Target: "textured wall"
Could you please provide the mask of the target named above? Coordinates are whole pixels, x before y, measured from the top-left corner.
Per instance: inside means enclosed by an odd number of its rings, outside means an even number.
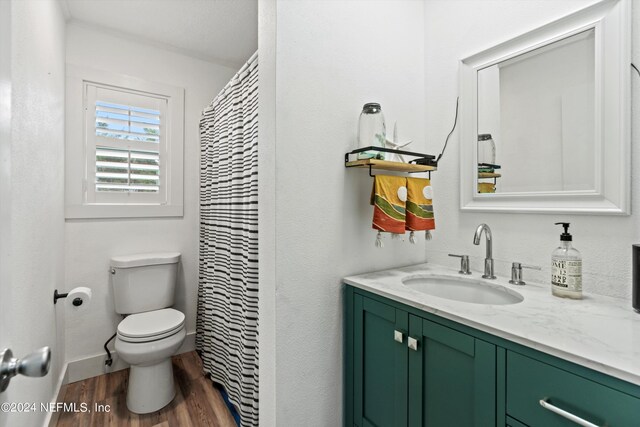
[[[24,402],[47,403],[52,399],[64,360],[64,324],[62,315],[64,307],[52,305],[53,290],[64,288],[64,205],[63,161],[64,143],[64,80],[65,22],[58,2],[54,0],[2,2],[1,8],[0,83],[2,90],[0,116],[2,124],[1,158],[2,170],[0,223],[0,262],[1,276],[0,291],[0,348],[10,347],[16,357],[23,357],[38,348],[47,345],[52,348],[52,363],[48,376],[41,378],[14,378],[8,390],[0,395],[0,402]],[[41,426],[47,412],[0,413],[0,426]]]
[[[199,123],[201,112],[237,70],[123,39],[72,23],[68,28],[67,47],[67,63],[118,73],[185,88],[184,193],[184,218],[150,218],[94,220],[67,220],[66,225],[66,284],[69,289],[81,285],[93,288],[92,311],[81,313],[67,313],[67,359],[71,361],[103,353],[102,345],[115,331],[120,316],[115,314],[108,272],[109,260],[113,255],[158,251],[178,251],[183,253],[175,307],[186,314],[187,333],[195,331],[196,308],[198,277],[199,153]]]
[[[372,208],[368,205],[372,182],[365,170],[345,170],[342,160],[344,153],[355,147],[358,116],[364,103],[374,101],[381,103],[390,130],[397,118],[401,135],[417,142],[410,147],[417,150],[424,146],[423,73],[423,3],[419,1],[278,1],[275,64],[276,137],[260,141],[264,150],[275,150],[275,206],[261,206],[275,216],[275,234],[270,246],[275,248],[275,310],[277,426],[336,426],[342,424],[342,315],[341,278],[347,275],[420,262],[425,258],[424,242],[412,246],[408,241],[387,241],[383,249],[374,247],[375,233],[371,228]],[[261,419],[261,425],[275,425],[274,419]],[[273,387],[261,379],[261,387]]]
[[[462,213],[459,209],[459,140],[456,132],[433,180],[437,196],[434,202],[438,228],[435,238],[427,247],[429,261],[450,266],[457,266],[457,261],[446,256],[449,252],[471,254],[472,269],[481,271],[485,248],[472,245],[474,229],[480,223],[485,222],[492,227],[494,239],[494,255],[498,274],[508,275],[511,260],[544,267],[542,272],[526,270],[526,277],[548,284],[550,275],[550,253],[558,245],[560,229],[552,223],[562,221],[571,222],[575,245],[583,254],[583,283],[585,291],[626,298],[630,297],[631,244],[640,242],[640,227],[637,222],[640,209],[640,177],[634,171],[632,178],[632,215],[623,217],[576,215],[507,214],[497,213]],[[453,122],[453,108],[458,91],[458,60],[593,3],[593,0],[565,0],[559,1],[537,0],[462,0],[458,1],[426,0],[425,5],[425,92],[426,108],[425,133],[438,138],[430,142],[430,151],[438,150]],[[640,132],[640,113],[638,109],[640,79],[636,73],[631,76],[633,92],[632,137]],[[640,45],[637,34],[640,17],[639,7],[633,9],[633,59],[640,62]],[[632,162],[637,164],[640,154],[640,146],[632,144]]]

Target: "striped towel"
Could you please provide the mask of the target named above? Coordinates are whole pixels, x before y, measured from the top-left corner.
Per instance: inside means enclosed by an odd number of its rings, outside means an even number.
[[[371,203],[374,207],[374,211],[372,227],[378,231],[376,246],[382,246],[381,236],[381,232],[388,232],[396,234],[405,234],[405,214],[407,195],[406,178],[397,176],[375,175],[371,198]]]
[[[429,179],[423,178],[406,178],[407,182],[406,222],[406,230],[411,231],[410,238],[411,243],[415,243],[414,231],[426,231],[425,235],[426,239],[431,239],[431,235],[430,230],[435,229],[435,225],[432,201],[432,188]]]

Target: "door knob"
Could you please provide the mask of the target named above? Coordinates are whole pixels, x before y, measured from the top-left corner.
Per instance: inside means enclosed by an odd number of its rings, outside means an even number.
[[[48,346],[39,349],[32,353],[21,359],[14,358],[11,350],[7,348],[0,352],[0,392],[3,392],[8,386],[11,378],[19,374],[31,377],[41,377],[46,376],[50,368],[51,356],[51,351]]]

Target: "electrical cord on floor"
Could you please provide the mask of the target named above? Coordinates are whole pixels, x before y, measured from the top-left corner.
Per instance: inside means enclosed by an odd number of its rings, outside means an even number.
[[[638,74],[640,77],[640,70],[632,63],[631,62],[631,67],[633,67],[633,68]]]
[[[111,353],[108,348],[108,344],[117,336],[117,332],[116,332],[106,341],[104,345],[104,349],[107,354],[107,358],[105,361],[105,365],[107,366],[111,366],[113,362],[113,357],[112,359]],[[129,315],[123,314],[122,317],[123,319],[127,317]]]
[[[104,350],[105,350],[107,354],[107,358],[105,361],[105,365],[107,366],[111,366],[113,362],[112,355],[111,357],[111,352],[109,351],[108,346],[109,342],[113,340],[116,337],[117,333],[115,333],[105,342],[104,346]]]
[[[445,141],[444,147],[443,147],[442,151],[438,157],[437,156],[436,162],[440,160],[442,157],[445,151],[450,137],[456,128],[457,124],[458,117],[459,97],[456,98],[456,103],[455,116],[453,128],[452,128]]]

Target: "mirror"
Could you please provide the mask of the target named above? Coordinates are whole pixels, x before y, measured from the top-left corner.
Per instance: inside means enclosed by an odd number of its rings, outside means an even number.
[[[590,7],[465,59],[461,63],[461,209],[524,212],[560,212],[629,214],[629,111],[629,74],[630,53],[628,0],[611,0]]]
[[[595,191],[594,169],[595,141],[595,104],[595,47],[594,30],[591,29],[479,70],[477,74],[478,96],[478,140],[477,147],[479,190],[484,183],[495,181],[490,192],[523,193],[546,191]]]

